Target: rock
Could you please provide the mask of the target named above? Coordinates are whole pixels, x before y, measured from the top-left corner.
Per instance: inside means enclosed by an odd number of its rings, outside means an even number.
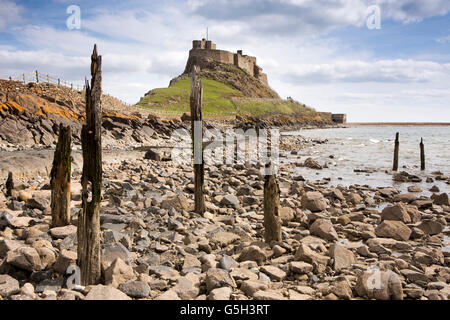
[[[0,276],[0,297],[2,297],[6,298],[12,295],[16,294],[20,292],[20,289],[19,282],[15,279],[8,275],[4,274]]]
[[[132,259],[132,255],[128,249],[123,245],[120,243],[114,243],[109,245],[105,245],[103,249],[102,250],[102,266],[103,270],[106,270],[111,264],[113,262],[118,258],[119,258],[126,263],[130,263]]]
[[[160,295],[156,298],[153,300],[169,301],[180,300],[180,299],[177,294],[174,290],[169,289],[169,290]]]
[[[199,294],[200,293],[198,276],[193,274],[188,274],[184,277],[180,277],[177,279],[177,283],[173,289],[182,300],[192,300],[196,298]]]
[[[259,291],[264,291],[268,289],[268,284],[258,280],[247,280],[242,282],[240,289],[242,291],[249,297],[253,297],[256,292]]]
[[[239,206],[239,202],[238,198],[234,195],[227,195],[223,197],[220,203],[223,205],[227,206],[231,206],[235,208],[236,208]]]
[[[386,220],[381,223],[375,230],[375,234],[380,237],[392,238],[401,241],[406,241],[410,238],[411,232],[408,226],[406,226],[403,222],[399,221],[394,221]]]
[[[189,254],[185,256],[183,265],[182,269],[185,270],[191,268],[201,268],[201,262],[194,256]]]
[[[320,170],[322,169],[322,167],[317,161],[312,158],[307,158],[304,163],[304,166],[308,168]]]
[[[108,286],[101,285],[97,285],[93,287],[92,287],[85,299],[86,300],[131,300],[131,298],[121,291],[115,288]]]
[[[235,268],[239,266],[239,263],[237,262],[231,257],[227,255],[223,255],[219,262],[219,267],[224,270],[229,271],[233,268]]]
[[[363,201],[363,199],[359,194],[355,193],[350,193],[347,198],[347,201],[352,204],[355,205],[361,204]]]
[[[450,206],[450,204],[449,195],[447,193],[443,193],[438,196],[434,198],[434,204],[439,205],[441,205]]]
[[[310,231],[312,235],[315,235],[323,239],[330,241],[334,241],[338,240],[338,236],[330,220],[324,219],[317,219],[310,227]]]
[[[130,297],[139,299],[143,298],[147,298],[150,294],[150,288],[148,284],[144,282],[140,281],[129,281],[119,285],[118,289],[123,292]]]
[[[301,201],[302,207],[303,209],[307,209],[313,212],[317,212],[325,210],[327,206],[326,200],[320,192],[308,192],[302,197]]]
[[[59,227],[53,228],[49,230],[50,233],[53,238],[59,239],[63,239],[69,236],[73,235],[77,233],[77,227],[73,225],[67,225],[69,226]]]
[[[46,267],[50,267],[55,263],[56,259],[56,251],[52,246],[50,242],[46,240],[38,240],[33,243],[33,248],[35,248],[39,255],[41,260],[41,265],[44,270]]]
[[[54,279],[46,279],[40,282],[36,287],[35,292],[38,293],[42,293],[46,291],[51,291],[56,292],[60,291],[63,285],[63,280],[65,280],[61,277]]]
[[[334,261],[333,267],[335,271],[336,271],[350,267],[352,264],[356,263],[356,259],[352,251],[351,251],[347,249],[342,245],[338,243],[336,243],[331,245],[329,250],[330,254]]]
[[[428,284],[429,280],[428,276],[426,274],[412,270],[408,269],[402,269],[404,270],[400,270],[401,274],[413,283],[415,283],[421,286],[425,286]]]
[[[322,265],[322,267],[326,266],[329,262],[330,258],[314,251],[307,245],[302,243],[297,250],[295,256],[295,260],[298,261],[303,261],[311,264]]]
[[[238,240],[240,240],[240,236],[239,236],[236,234],[228,232],[219,232],[215,234],[214,234],[212,238],[212,241],[218,243],[221,247],[227,246]]]
[[[286,300],[286,299],[283,295],[278,292],[274,290],[269,290],[265,291],[257,291],[253,296],[254,299],[257,300]]]
[[[63,249],[65,250],[62,250],[57,259],[55,265],[54,263],[53,269],[57,272],[61,274],[65,274],[67,270],[70,265],[75,265],[76,263],[77,257],[77,253],[72,251],[70,251]]]
[[[16,249],[24,245],[20,242],[16,240],[11,240],[3,239],[5,240],[0,240],[0,259],[2,259],[6,257],[7,253]]]
[[[221,287],[223,288],[218,288],[214,289],[210,292],[208,296],[208,300],[214,300],[225,301],[230,300],[231,292],[232,294],[232,289],[228,287]]]
[[[391,271],[387,271],[371,270],[363,273],[358,279],[355,288],[356,291],[360,297],[365,297],[370,299],[383,300],[403,300],[403,292],[401,280],[397,274]]]
[[[173,208],[176,210],[180,212],[184,210],[184,211],[188,211],[190,210],[190,206],[188,200],[185,196],[181,195],[175,195],[177,196],[169,197],[162,201],[161,207],[164,209],[168,209]]]
[[[212,268],[207,271],[205,280],[206,284],[207,291],[210,292],[214,289],[219,288],[226,286],[228,286],[234,288],[236,287],[236,284],[234,280],[226,270],[220,269]]]
[[[6,262],[9,264],[17,267],[31,272],[35,271],[39,271],[42,269],[42,265],[40,257],[36,249],[29,247],[20,247],[12,251],[8,252],[6,259]]]
[[[110,285],[115,288],[116,288],[121,284],[126,282],[130,280],[134,280],[135,276],[132,267],[128,265],[122,260],[120,258],[116,258],[116,260],[111,264],[109,268],[105,270],[105,284]]]
[[[335,295],[340,299],[348,300],[352,299],[353,296],[352,289],[348,281],[344,278],[344,279],[337,281],[331,288],[331,293]]]
[[[21,289],[21,291],[20,289],[21,294],[29,296],[33,298],[35,297],[35,289],[33,285],[34,284],[29,283],[25,283]],[[1,279],[0,281],[1,283]]]
[[[19,191],[19,197],[20,201],[26,202],[30,199],[32,198],[32,197],[31,193],[30,193],[26,191],[22,190],[23,191]]]
[[[292,208],[288,207],[281,207],[279,214],[280,214],[280,217],[284,225],[286,225],[295,218],[295,212]]]
[[[285,279],[287,275],[283,270],[274,266],[264,266],[260,268],[260,270],[269,276],[272,280],[281,281]]]
[[[28,207],[32,209],[38,209],[42,211],[43,211],[47,208],[50,207],[50,200],[40,197],[35,197],[27,200],[26,204],[27,206]]]
[[[147,151],[144,157],[144,159],[157,161],[161,161],[162,159],[162,158],[159,152],[152,150],[148,150],[150,151]]]
[[[426,220],[419,224],[417,227],[418,228],[428,235],[434,235],[439,234],[444,231],[444,226],[440,223],[438,221],[430,220]]]
[[[408,188],[408,192],[415,193],[421,193],[423,191],[421,187],[420,186],[412,185],[414,186],[409,186]]]
[[[154,274],[156,275],[160,278],[166,280],[176,280],[179,276],[179,272],[172,268],[165,266],[161,265],[159,266],[150,266],[149,269],[150,275]]]
[[[398,203],[398,204],[384,208],[381,214],[382,220],[385,220],[400,221],[404,223],[410,223],[411,221],[410,215],[408,213],[406,207],[403,203]]]
[[[313,271],[313,267],[311,264],[301,261],[294,261],[289,263],[289,268],[291,272],[298,274],[307,274]]]
[[[267,259],[266,255],[262,249],[257,246],[256,247],[255,245],[244,248],[239,256],[238,260],[239,262],[250,261],[254,261],[258,263],[260,265]]]

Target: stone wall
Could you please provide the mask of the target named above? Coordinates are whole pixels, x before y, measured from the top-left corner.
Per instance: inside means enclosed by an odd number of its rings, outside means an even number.
[[[211,60],[226,64],[234,65],[244,70],[252,76],[258,79],[265,84],[268,85],[267,75],[262,72],[262,68],[258,67],[256,57],[243,55],[242,50],[237,51],[237,53],[232,53],[228,51],[216,49],[216,44],[208,40],[202,39],[202,40],[193,40],[193,46],[189,54],[189,61],[194,61],[197,59]],[[185,69],[189,72],[188,68]]]

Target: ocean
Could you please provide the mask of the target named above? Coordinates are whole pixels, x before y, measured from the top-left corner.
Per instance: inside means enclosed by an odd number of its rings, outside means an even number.
[[[306,168],[297,168],[296,173],[311,181],[327,178],[331,178],[330,185],[342,184],[347,186],[352,184],[367,185],[374,187],[386,187],[393,186],[397,187],[404,192],[413,183],[397,183],[392,180],[392,169],[395,134],[400,132],[399,171],[403,171],[423,177],[423,182],[418,184],[424,189],[424,195],[430,195],[427,190],[434,185],[438,186],[442,192],[450,192],[450,186],[443,181],[436,181],[432,183],[425,183],[426,177],[433,177],[432,172],[439,171],[448,176],[450,172],[450,126],[439,127],[435,126],[365,126],[360,127],[323,129],[302,130],[283,134],[287,135],[299,135],[311,139],[327,139],[328,142],[299,150],[298,156],[303,160],[309,157],[316,159],[321,164],[327,163],[328,168],[321,170],[314,170]],[[425,172],[420,172],[420,138],[424,139],[426,158],[426,168]],[[371,173],[354,172],[355,169],[375,171]]]

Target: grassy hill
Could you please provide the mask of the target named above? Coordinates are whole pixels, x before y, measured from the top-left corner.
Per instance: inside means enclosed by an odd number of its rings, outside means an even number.
[[[203,78],[203,111],[206,116],[210,115],[225,116],[238,115],[244,117],[261,117],[278,114],[289,115],[307,115],[316,114],[314,110],[304,105],[292,100],[286,100],[270,98],[248,98],[240,91],[218,81]],[[189,101],[190,95],[190,78],[184,78],[172,83],[168,88],[153,89],[136,105],[159,114],[167,114],[179,116],[190,111]]]

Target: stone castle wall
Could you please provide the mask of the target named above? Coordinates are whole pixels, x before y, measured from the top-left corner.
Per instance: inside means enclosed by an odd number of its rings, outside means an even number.
[[[204,40],[194,40],[192,49],[190,50],[189,57],[190,60],[200,58],[200,59],[211,60],[226,64],[234,65],[244,70],[251,75],[267,85],[268,85],[268,80],[266,74],[262,73],[262,69],[257,65],[257,61],[256,57],[251,56],[243,55],[241,50],[237,51],[237,53],[232,53],[228,51],[222,50],[217,50],[216,45],[211,41]]]

